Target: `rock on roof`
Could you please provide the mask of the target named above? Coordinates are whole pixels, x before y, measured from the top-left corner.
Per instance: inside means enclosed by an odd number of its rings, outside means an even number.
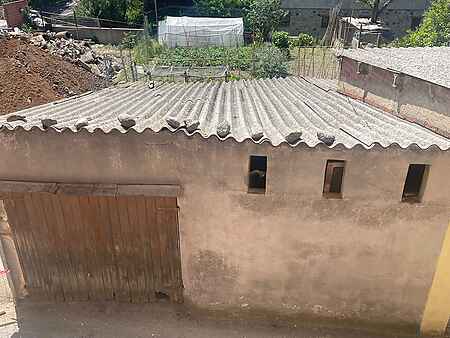
[[[352,49],[344,50],[342,53],[343,56],[378,67],[392,70],[425,80],[439,85],[445,87],[450,88],[450,47],[421,47],[419,48],[380,48]]]
[[[10,130],[39,128],[43,130],[51,128],[63,132],[76,132],[84,129],[91,132],[99,129],[106,133],[115,130],[125,133],[131,129],[139,133],[147,129],[158,132],[165,128],[174,132],[182,129],[187,135],[200,134],[205,138],[214,136],[222,140],[231,138],[238,142],[250,140],[256,143],[269,142],[276,147],[284,142],[294,146],[304,143],[312,148],[322,143],[330,147],[342,145],[349,149],[358,145],[368,149],[378,144],[385,148],[395,144],[404,148],[416,145],[423,149],[436,146],[443,150],[450,149],[450,140],[418,125],[403,120],[340,94],[328,87],[321,86],[321,82],[314,83],[302,78],[290,77],[283,79],[274,79],[225,82],[183,83],[159,83],[153,84],[137,83],[123,87],[114,87],[0,117],[0,126]]]

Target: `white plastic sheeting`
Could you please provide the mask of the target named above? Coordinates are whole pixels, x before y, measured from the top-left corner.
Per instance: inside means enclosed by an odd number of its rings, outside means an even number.
[[[243,45],[244,41],[244,27],[242,18],[220,18],[198,17],[167,17],[166,20],[159,22],[158,31],[158,38],[160,43],[165,45],[170,48],[181,47],[206,47],[213,46],[234,47]]]

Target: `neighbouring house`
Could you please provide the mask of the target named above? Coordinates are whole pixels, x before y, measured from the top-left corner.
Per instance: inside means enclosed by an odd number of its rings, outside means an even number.
[[[60,300],[118,300],[134,302],[152,302],[155,298],[168,297],[175,301],[183,300],[205,309],[288,316],[311,316],[394,325],[406,325],[414,330],[421,321],[449,222],[450,198],[449,194],[450,140],[430,130],[338,93],[324,82],[290,77],[283,79],[193,83],[138,83],[101,90],[0,117],[0,190],[8,220],[2,233],[14,238],[17,252],[8,252],[10,266],[16,276],[23,270],[26,288],[31,296]]]
[[[16,0],[18,1],[13,1],[5,3],[0,7],[3,7],[3,15],[8,27],[12,28],[19,27],[24,23],[23,11],[28,7],[28,0]]]
[[[294,35],[301,33],[309,33],[319,38],[323,36],[328,26],[330,15],[330,10],[338,4],[340,0],[282,0],[282,7],[289,12],[283,22],[281,28]],[[407,30],[417,28],[420,24],[424,13],[430,4],[430,0],[398,0],[392,2],[388,8],[384,10],[380,18],[385,26],[389,28],[393,36],[397,37],[405,34]],[[355,0],[344,0],[339,16],[344,17],[349,17],[370,18],[372,10]]]
[[[370,18],[364,18],[344,17],[339,20],[336,33],[337,43],[338,46],[357,48],[366,45],[371,44],[378,47],[382,43],[391,40],[391,34],[390,30],[379,23],[372,23]]]
[[[343,50],[341,57],[341,68],[338,89],[341,93],[363,101],[410,121],[420,124],[450,138],[450,61],[450,47],[435,47],[433,48],[372,48]]]

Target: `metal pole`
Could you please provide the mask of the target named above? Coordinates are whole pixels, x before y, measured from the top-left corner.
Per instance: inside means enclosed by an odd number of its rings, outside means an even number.
[[[158,11],[157,4],[157,0],[154,0],[155,14],[155,21],[157,25],[158,23]]]
[[[78,26],[76,12],[77,11],[73,10],[74,20],[76,28],[77,41],[78,39],[79,41],[79,35]]]

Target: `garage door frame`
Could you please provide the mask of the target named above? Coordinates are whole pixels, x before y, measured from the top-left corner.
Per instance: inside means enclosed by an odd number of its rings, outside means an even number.
[[[79,196],[97,196],[130,197],[134,196],[155,197],[179,197],[181,193],[181,186],[172,184],[166,185],[149,185],[135,184],[131,185],[117,184],[73,184],[50,182],[35,182],[13,181],[0,181],[0,199],[13,199],[27,193],[45,193],[66,196],[76,195]],[[167,293],[173,302],[183,302],[182,290],[181,261],[178,215],[178,207],[175,201],[176,215],[177,247],[180,263],[179,270],[180,280],[178,290],[167,290]],[[19,268],[23,267],[23,264],[19,264]],[[162,210],[162,212],[166,212],[169,210]],[[157,209],[157,213],[161,210]],[[14,264],[9,265],[14,267]]]

